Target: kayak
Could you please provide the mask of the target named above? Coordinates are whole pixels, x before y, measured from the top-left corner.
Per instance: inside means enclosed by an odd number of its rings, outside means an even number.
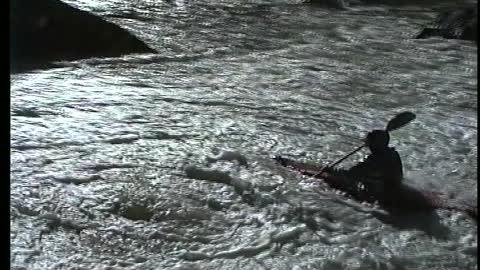
[[[335,170],[334,172],[324,173],[320,176],[316,174],[322,170],[323,166],[317,164],[301,162],[279,156],[273,159],[280,165],[289,169],[300,173],[303,175],[320,179],[330,187],[344,192],[349,197],[361,202],[377,203],[382,207],[388,209],[396,209],[414,211],[431,211],[435,209],[441,209],[458,210],[466,213],[470,216],[476,219],[477,215],[477,207],[449,199],[442,192],[435,192],[403,184],[394,192],[390,192],[388,195],[383,192],[382,183],[367,179],[353,179],[345,174],[345,170]]]

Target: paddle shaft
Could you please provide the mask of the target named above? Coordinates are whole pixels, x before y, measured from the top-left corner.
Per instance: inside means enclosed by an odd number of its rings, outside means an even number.
[[[318,173],[313,176],[314,177],[321,175],[327,168],[331,168],[335,166],[347,158],[354,154],[360,150],[364,147],[365,147],[365,144],[364,144],[360,146],[347,155],[343,157],[335,162],[325,167]]]

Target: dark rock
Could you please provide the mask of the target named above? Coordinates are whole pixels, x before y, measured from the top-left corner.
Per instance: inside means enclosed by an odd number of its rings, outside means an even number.
[[[57,0],[10,0],[10,62],[11,72],[21,71],[22,69],[51,67],[51,61],[57,61],[74,60],[95,57],[114,57],[134,53],[155,53],[155,51],[127,31],[114,24],[88,12],[77,9]]]
[[[327,8],[338,9],[342,10],[346,10],[348,6],[348,1],[342,0],[307,0],[308,3],[312,5]]]
[[[476,3],[476,0],[457,0],[453,1],[449,0],[348,0],[350,6],[365,6],[365,5],[369,6],[373,5],[377,6],[402,7],[409,6],[420,7],[424,7],[433,9],[450,7],[454,8],[458,8],[460,6],[465,6],[473,4],[471,3]]]
[[[459,39],[466,40],[477,41],[477,7],[471,7],[460,10],[445,12],[439,15],[434,23],[433,27],[426,28],[415,38],[419,39],[426,38],[434,36],[440,36],[449,39]]]

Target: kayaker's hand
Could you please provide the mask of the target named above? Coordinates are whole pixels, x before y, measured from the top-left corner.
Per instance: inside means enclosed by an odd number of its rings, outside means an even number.
[[[329,166],[325,167],[322,169],[322,173],[330,173],[334,172],[334,169],[331,167],[327,167]]]

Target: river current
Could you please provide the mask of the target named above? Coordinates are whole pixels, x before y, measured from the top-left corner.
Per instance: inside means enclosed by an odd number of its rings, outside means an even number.
[[[477,202],[477,47],[473,42],[436,38],[417,40],[411,38],[436,17],[437,11],[431,7],[411,5],[394,6],[358,5],[345,10],[330,9],[289,1],[84,1],[68,1],[68,3],[99,15],[128,29],[160,53],[153,55],[133,55],[117,58],[91,59],[59,64],[57,68],[11,75],[11,269],[352,269],[477,269],[477,224],[463,213],[441,210],[429,215],[412,213],[394,217],[379,208],[349,200],[318,182],[287,171],[272,162],[271,157],[278,155],[321,163],[330,163],[357,147],[370,129],[384,129],[389,119],[403,111],[412,111],[418,116],[411,124],[391,133],[391,142],[402,157],[407,183],[447,194],[450,198]],[[365,155],[365,151],[348,158],[341,166],[351,166]]]

